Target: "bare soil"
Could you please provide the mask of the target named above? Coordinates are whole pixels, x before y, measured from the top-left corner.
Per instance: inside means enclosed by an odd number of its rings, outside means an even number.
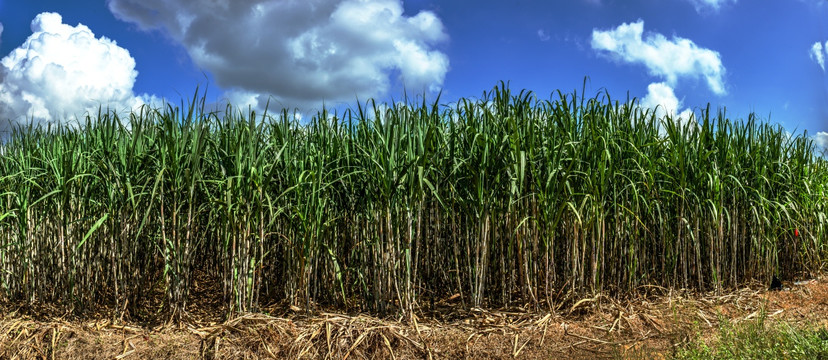
[[[708,293],[701,294],[653,287],[642,288],[637,295],[621,300],[601,296],[573,301],[570,306],[549,311],[525,311],[521,309],[490,311],[479,309],[461,310],[455,299],[445,299],[438,304],[439,312],[399,319],[381,319],[365,315],[316,312],[310,315],[300,309],[268,309],[269,314],[249,314],[221,322],[209,314],[198,314],[188,323],[175,325],[131,322],[102,317],[81,319],[66,316],[58,317],[49,309],[24,309],[4,303],[0,320],[0,359],[469,359],[638,358],[655,359],[669,357],[677,348],[698,337],[711,337],[717,333],[719,323],[724,320],[737,323],[763,316],[770,322],[783,321],[791,324],[828,327],[828,278],[786,283],[783,291],[769,291],[760,284],[722,294]]]

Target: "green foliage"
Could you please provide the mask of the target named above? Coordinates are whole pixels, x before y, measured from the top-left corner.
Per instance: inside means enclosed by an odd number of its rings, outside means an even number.
[[[763,319],[751,322],[736,324],[729,322],[724,322],[717,337],[708,344],[700,340],[695,341],[684,348],[678,350],[673,358],[680,359],[808,359],[823,359],[828,358],[828,331],[824,328],[796,328],[788,324],[767,325]]]

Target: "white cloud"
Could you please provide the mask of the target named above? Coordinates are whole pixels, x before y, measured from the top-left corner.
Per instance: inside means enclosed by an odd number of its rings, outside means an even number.
[[[625,23],[614,29],[605,31],[593,29],[591,45],[593,49],[606,54],[620,61],[634,64],[639,63],[645,65],[651,75],[664,78],[669,86],[675,86],[679,78],[703,78],[712,92],[723,96],[726,92],[723,79],[725,72],[719,53],[715,51],[699,47],[691,40],[675,36],[669,40],[663,35],[658,33],[649,33],[644,37],[644,22],[640,20],[633,23]]]
[[[813,138],[815,143],[820,149],[824,154],[828,155],[828,132],[817,132],[815,136]]]
[[[353,100],[357,95],[361,98],[380,96],[388,92],[393,80],[399,80],[410,90],[436,90],[441,87],[449,65],[448,57],[434,47],[448,39],[442,22],[433,12],[423,11],[413,15],[403,14],[402,0],[312,0],[306,1],[238,0],[231,3],[226,0],[199,2],[187,0],[108,0],[109,9],[120,19],[137,24],[143,30],[161,30],[186,48],[195,65],[211,72],[221,87],[257,94],[273,94],[286,103],[318,104],[321,100]],[[399,79],[391,79],[395,73]]]
[[[697,12],[711,11],[718,11],[724,4],[729,3],[736,3],[738,0],[687,0],[693,4]]]
[[[296,106],[297,104],[286,103],[272,96],[259,93],[236,89],[231,89],[224,92],[221,98],[217,101],[208,105],[208,108],[214,109],[220,114],[226,110],[226,106],[230,105],[232,111],[242,113],[248,115],[250,111],[254,111],[256,115],[257,119],[262,119],[262,114],[277,119],[282,119],[284,114],[282,110],[287,109],[288,118],[300,122],[311,119],[319,115],[324,107],[328,112],[328,119],[332,118],[338,108],[350,104],[349,102],[338,103],[329,103],[317,102],[302,104],[307,106]]]
[[[672,87],[662,82],[663,83],[653,83],[648,86],[648,93],[645,97],[641,99],[640,104],[643,107],[653,109],[656,113],[657,118],[662,119],[665,115],[669,115],[674,118],[679,118],[683,120],[688,120],[693,112],[689,109],[679,110],[682,105],[682,101],[677,98]]]
[[[234,107],[240,108],[244,108],[263,109],[264,107],[259,100],[260,96],[256,93],[249,92],[236,90],[225,91],[224,96],[225,100]],[[267,99],[262,99],[265,100],[265,104]]]
[[[826,41],[824,48],[821,42],[815,42],[812,46],[810,52],[811,58],[818,63],[824,72],[825,68],[825,52],[828,52],[828,41]]]
[[[550,35],[546,33],[543,29],[539,29],[537,32],[537,35],[540,40],[545,42],[546,41],[550,40]]]
[[[54,13],[40,13],[31,23],[32,35],[19,47],[13,50],[0,61],[0,129],[7,127],[9,119],[13,122],[46,122],[69,121],[85,116],[87,112],[91,114],[97,113],[99,106],[117,111],[130,110],[155,98],[134,96],[132,89],[137,73],[134,68],[136,63],[127,50],[120,47],[113,41],[104,37],[96,38],[89,28],[81,24],[73,27],[62,23],[61,15]]]

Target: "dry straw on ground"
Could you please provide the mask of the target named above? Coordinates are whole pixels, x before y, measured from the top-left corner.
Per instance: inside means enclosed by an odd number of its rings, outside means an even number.
[[[51,319],[30,309],[27,316],[12,310],[0,322],[0,359],[152,359],[163,358],[196,359],[490,359],[607,358],[658,358],[668,354],[697,335],[708,336],[716,333],[720,321],[740,322],[753,320],[762,314],[770,321],[827,326],[828,312],[828,280],[817,279],[792,284],[784,291],[770,292],[755,286],[720,295],[700,294],[656,288],[642,289],[637,296],[620,301],[602,296],[575,301],[573,306],[550,313],[535,313],[474,309],[448,321],[438,321],[431,318],[380,319],[364,315],[351,315],[321,312],[309,316],[304,312],[287,309],[279,316],[249,314],[220,323],[194,321],[190,324],[153,326],[107,320]]]

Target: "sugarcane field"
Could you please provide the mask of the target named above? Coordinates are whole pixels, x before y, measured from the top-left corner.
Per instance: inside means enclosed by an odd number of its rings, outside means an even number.
[[[828,359],[828,2],[821,0],[761,2],[714,0],[437,1],[433,0],[141,0],[0,2],[0,359],[679,359]]]
[[[285,111],[274,115],[225,111],[222,117],[206,111],[197,95],[181,108],[147,109],[124,118],[101,112],[80,127],[20,128],[2,145],[2,236],[0,240],[2,295],[9,311],[33,320],[5,324],[3,356],[68,354],[85,346],[71,339],[95,328],[103,344],[120,338],[107,356],[140,353],[156,327],[183,344],[170,349],[170,356],[267,357],[467,357],[519,355],[519,349],[543,358],[575,352],[587,356],[622,352],[650,339],[674,341],[691,320],[703,327],[721,321],[719,312],[772,319],[792,315],[783,310],[812,289],[824,295],[824,280],[794,286],[793,282],[817,278],[825,265],[827,164],[807,138],[787,136],[782,128],[753,118],[732,120],[724,112],[702,111],[696,120],[677,123],[631,103],[573,93],[542,101],[528,91],[513,93],[503,83],[478,100],[462,100],[450,108],[427,102],[384,105],[369,101],[339,116],[322,112],[303,125]],[[791,288],[775,295],[767,291],[772,278]],[[473,345],[481,341],[501,345],[479,353]],[[96,321],[65,326],[64,321],[92,317]],[[61,316],[45,323],[31,322],[46,314]],[[575,325],[584,318],[592,328]]]

